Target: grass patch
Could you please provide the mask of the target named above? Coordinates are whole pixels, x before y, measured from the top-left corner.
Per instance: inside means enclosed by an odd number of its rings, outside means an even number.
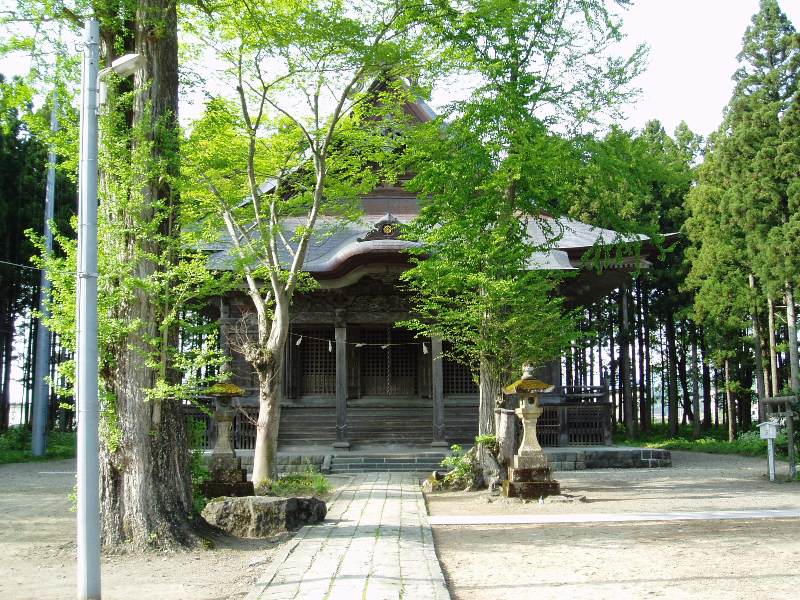
[[[614,438],[616,444],[630,446],[637,446],[660,449],[693,451],[720,454],[731,454],[755,457],[767,457],[767,441],[760,439],[758,430],[754,429],[740,434],[738,438],[731,442],[727,441],[727,431],[722,429],[702,433],[703,437],[696,440],[692,439],[692,431],[691,426],[681,426],[677,436],[670,436],[666,425],[655,425],[652,430],[645,433],[636,438],[628,438],[623,430],[618,430]],[[788,454],[788,442],[785,430],[780,430],[776,443],[776,455],[785,458]]]
[[[31,454],[31,432],[26,428],[17,426],[11,428],[5,433],[0,435],[0,464],[4,464],[50,460],[74,458],[76,454],[76,432],[62,432],[54,431],[48,432],[46,455],[37,457]]]
[[[282,497],[305,496],[322,496],[330,492],[331,488],[329,481],[321,473],[315,472],[307,472],[303,473],[295,473],[283,475],[277,479],[258,486],[257,493]]]

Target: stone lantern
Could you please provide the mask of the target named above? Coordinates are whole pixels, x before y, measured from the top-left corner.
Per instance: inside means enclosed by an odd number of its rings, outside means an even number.
[[[203,489],[205,495],[210,498],[224,496],[250,496],[255,494],[252,482],[247,481],[246,469],[241,468],[241,459],[236,456],[232,439],[232,429],[235,412],[231,405],[233,398],[243,396],[243,390],[234,384],[228,383],[216,383],[206,391],[207,395],[213,397],[215,401],[215,411],[212,416],[217,428],[217,439],[210,458],[209,469],[210,476]]]
[[[504,389],[505,395],[517,395],[519,399],[519,406],[514,412],[521,418],[523,425],[523,437],[519,448],[513,459],[513,467],[508,468],[508,479],[503,482],[503,492],[505,497],[518,497],[530,499],[560,494],[560,483],[552,478],[547,458],[538,441],[536,431],[537,421],[544,411],[539,403],[539,394],[551,391],[554,386],[535,379],[532,366],[526,365],[521,378]]]

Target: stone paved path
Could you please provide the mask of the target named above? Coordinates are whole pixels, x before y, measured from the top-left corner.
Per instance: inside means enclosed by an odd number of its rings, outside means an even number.
[[[247,600],[282,600],[286,599],[319,600],[449,600],[450,596],[434,549],[432,535],[422,495],[415,477],[404,473],[374,473],[354,476],[350,484],[340,487],[330,505],[326,521],[322,524],[304,527],[261,575]]]

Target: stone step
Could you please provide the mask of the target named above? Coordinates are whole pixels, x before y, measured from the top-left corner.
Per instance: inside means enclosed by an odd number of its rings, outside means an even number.
[[[331,466],[331,473],[389,472],[427,472],[442,468],[440,464],[444,454],[436,452],[424,452],[412,454],[370,455],[356,456],[336,455],[332,457]]]
[[[351,465],[347,468],[336,466],[332,466],[331,471],[332,474],[365,473],[368,472],[429,472],[442,468],[437,465],[427,465],[416,463],[410,463],[408,464],[376,465]]]
[[[444,455],[422,456],[403,456],[393,455],[384,457],[358,456],[339,456],[337,455],[332,458],[334,464],[359,464],[382,463],[401,463],[428,462],[441,461]]]

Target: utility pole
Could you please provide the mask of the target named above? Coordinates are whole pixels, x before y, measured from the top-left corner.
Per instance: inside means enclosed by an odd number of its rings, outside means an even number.
[[[36,360],[34,370],[32,436],[32,453],[35,457],[44,455],[47,448],[47,433],[48,429],[50,388],[47,378],[49,372],[50,352],[50,332],[44,322],[47,316],[51,285],[46,269],[41,271],[39,306],[40,315],[36,341]],[[55,189],[55,172],[56,160],[55,143],[51,142],[48,154],[48,165],[43,230],[45,245],[45,255],[52,253],[52,232],[49,225],[54,215]],[[58,92],[54,89],[52,100],[50,125],[53,136],[58,130]]]
[[[77,367],[78,371],[77,394],[78,424],[77,465],[77,600],[99,600],[101,596],[100,573],[99,438],[98,373],[98,326],[97,303],[98,256],[97,235],[97,173],[98,139],[97,98],[99,57],[99,24],[94,18],[88,20],[85,28],[80,135],[79,203],[78,220],[78,298]]]
[[[77,600],[99,600],[101,595],[100,574],[99,426],[98,382],[98,234],[97,223],[98,201],[98,93],[103,77],[112,72],[122,77],[130,76],[141,67],[145,59],[141,54],[127,54],[114,61],[110,67],[99,71],[99,25],[96,19],[90,18],[85,27],[81,116],[78,230],[77,307],[77,393],[78,425],[77,464],[78,529],[77,542]]]

